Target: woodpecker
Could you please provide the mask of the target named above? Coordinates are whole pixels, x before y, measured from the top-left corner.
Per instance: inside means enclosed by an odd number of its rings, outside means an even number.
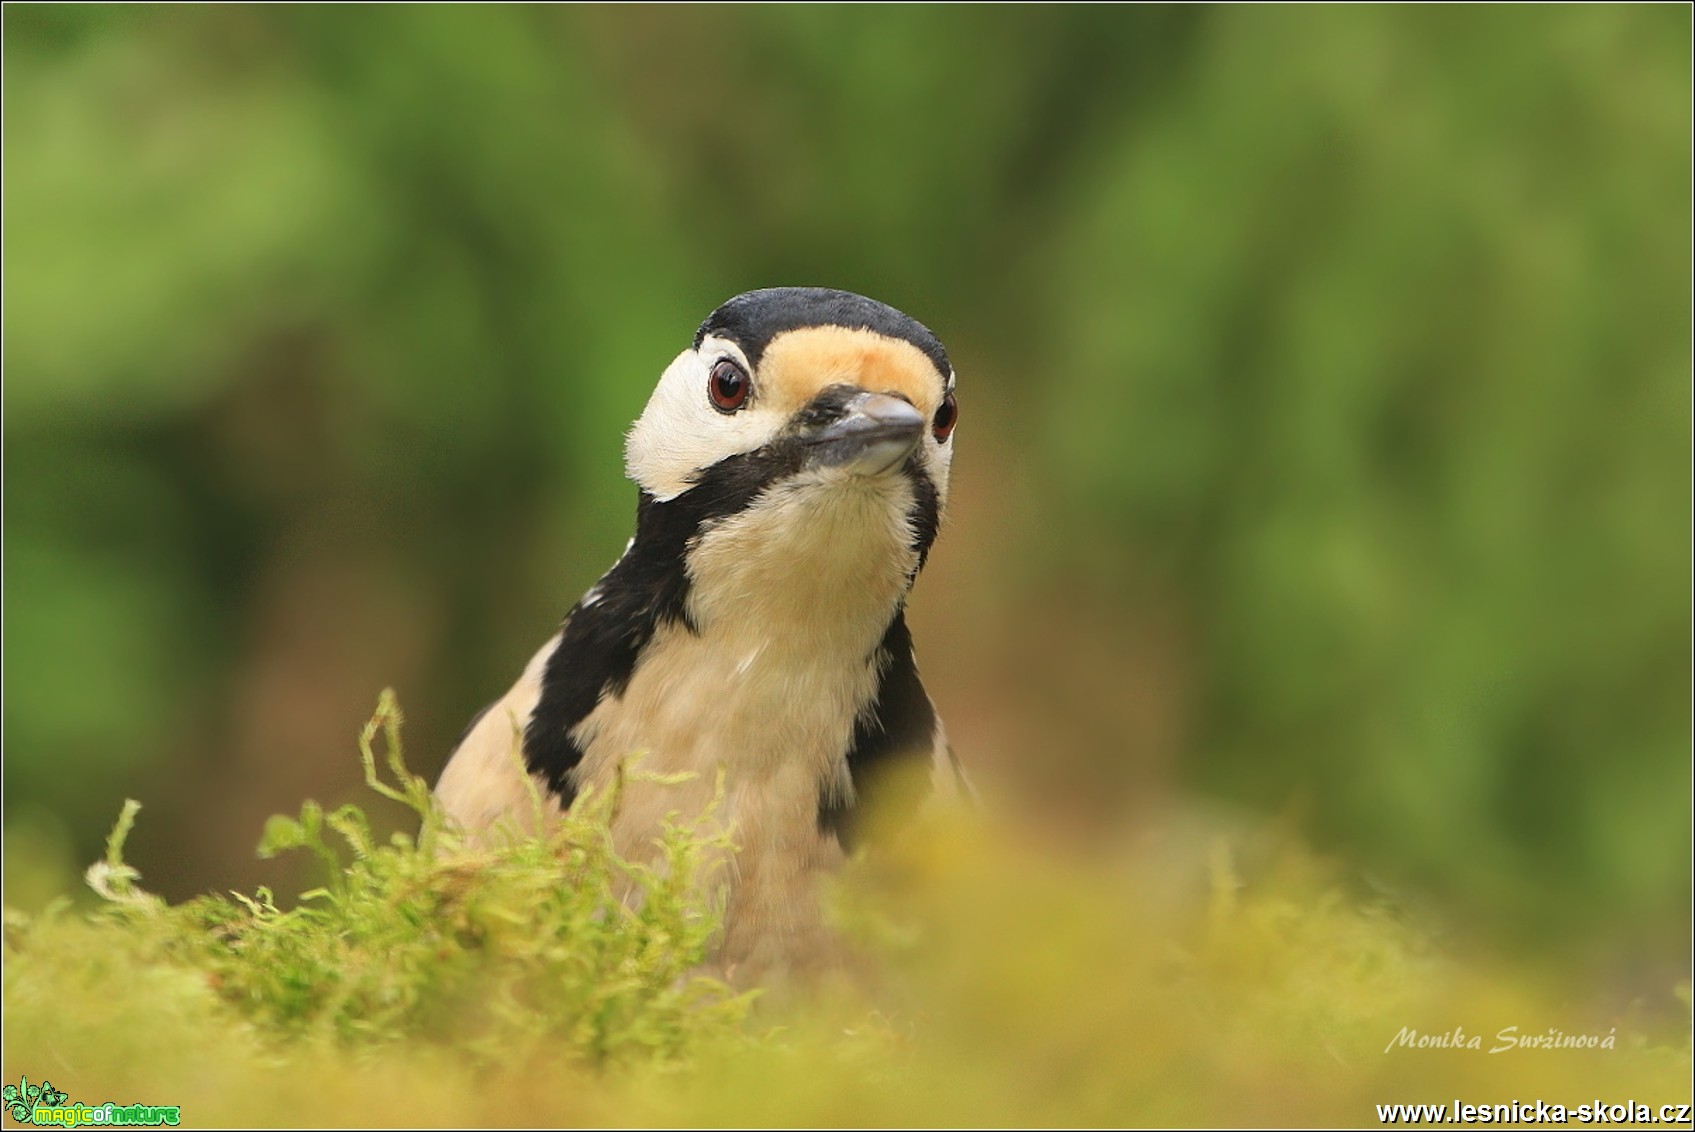
[[[941,343],[925,325],[881,302],[840,290],[784,287],[742,293],[714,310],[667,369],[626,440],[626,472],[639,488],[635,533],[619,561],[572,607],[508,692],[471,722],[442,772],[435,791],[447,814],[468,830],[483,831],[505,818],[526,825],[536,791],[561,812],[585,789],[606,790],[625,759],[640,754],[640,770],[682,776],[680,783],[627,779],[612,819],[613,844],[628,860],[648,857],[665,816],[698,817],[722,788],[717,813],[737,847],[722,878],[725,919],[716,965],[738,982],[797,970],[831,949],[817,901],[817,883],[855,849],[866,788],[893,769],[915,766],[931,792],[955,796],[965,783],[918,672],[903,608],[938,530],[947,494],[957,408],[954,373]]]

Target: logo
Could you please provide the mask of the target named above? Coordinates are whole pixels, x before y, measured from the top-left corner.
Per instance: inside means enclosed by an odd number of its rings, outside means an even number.
[[[75,1103],[67,1104],[68,1096],[44,1079],[39,1085],[31,1084],[26,1077],[21,1077],[19,1084],[0,1087],[0,1098],[14,1122],[36,1126],[71,1128],[87,1126],[138,1126],[179,1125],[181,1106],[119,1105],[110,1102],[96,1106]]]

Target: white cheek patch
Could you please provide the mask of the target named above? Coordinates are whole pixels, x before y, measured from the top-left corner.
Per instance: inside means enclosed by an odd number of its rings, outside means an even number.
[[[921,460],[937,491],[939,503],[946,504],[953,451],[953,441],[951,437],[946,444],[937,442],[934,437],[926,434],[921,449]]]
[[[658,501],[669,502],[693,486],[698,472],[724,459],[763,448],[783,430],[791,413],[824,386],[838,380],[859,381],[864,375],[846,360],[835,356],[843,347],[827,333],[816,331],[780,337],[761,363],[765,374],[753,373],[754,388],[749,405],[735,413],[723,413],[712,406],[708,393],[711,366],[728,356],[753,372],[736,344],[708,336],[699,348],[682,351],[666,369],[642,414],[627,433],[625,473]],[[953,442],[939,443],[926,429],[919,456],[942,502],[946,500]],[[863,332],[844,332],[829,327],[857,350],[849,359],[861,357]],[[936,395],[926,398],[913,391],[911,398],[924,412],[933,412]],[[801,354],[790,359],[784,352]]]
[[[626,447],[626,474],[659,501],[669,501],[690,488],[694,473],[727,457],[761,448],[776,436],[786,422],[776,410],[759,406],[756,383],[754,402],[742,411],[726,414],[713,408],[708,397],[709,367],[726,353],[742,361],[738,350],[709,338],[699,351],[685,350],[667,368],[642,414],[628,433]]]

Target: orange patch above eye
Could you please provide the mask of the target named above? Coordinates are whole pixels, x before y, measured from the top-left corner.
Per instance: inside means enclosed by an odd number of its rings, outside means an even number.
[[[865,329],[825,326],[788,331],[773,338],[763,352],[755,379],[763,401],[785,415],[798,410],[829,385],[851,384],[873,392],[902,395],[927,416],[934,413],[944,400],[944,380],[928,357],[913,344]]]

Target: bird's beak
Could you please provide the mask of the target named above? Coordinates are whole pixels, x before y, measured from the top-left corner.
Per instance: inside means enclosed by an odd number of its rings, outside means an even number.
[[[815,467],[832,467],[863,475],[878,475],[904,461],[917,447],[927,420],[911,403],[902,398],[882,393],[860,392],[848,399],[841,415],[805,437],[809,464]]]

